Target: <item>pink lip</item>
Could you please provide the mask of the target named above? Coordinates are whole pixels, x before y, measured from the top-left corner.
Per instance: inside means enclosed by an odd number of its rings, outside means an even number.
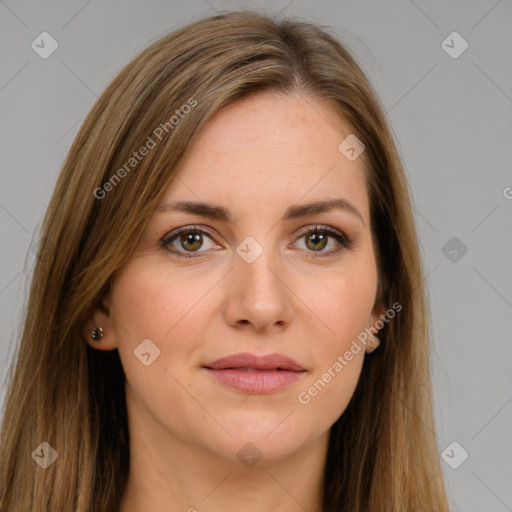
[[[279,354],[272,354],[265,356],[258,356],[248,353],[239,353],[219,359],[204,365],[210,374],[226,385],[248,393],[267,393],[279,390],[299,379],[306,371],[301,365],[289,357]]]
[[[294,360],[284,355],[275,353],[263,356],[259,356],[249,353],[238,353],[224,357],[208,363],[203,366],[205,367],[218,370],[237,368],[252,368],[258,370],[275,370],[279,369],[283,370],[302,371],[305,369]]]

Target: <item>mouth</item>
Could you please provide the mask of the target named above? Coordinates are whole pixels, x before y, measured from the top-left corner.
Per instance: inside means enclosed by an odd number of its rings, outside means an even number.
[[[231,367],[227,368],[220,368],[216,370],[235,370],[251,372],[263,372],[284,371],[296,371],[278,367],[276,368],[272,368],[267,370],[265,369],[256,368],[252,367]],[[213,368],[205,367],[208,369],[215,369]]]
[[[206,364],[202,367],[218,381],[228,387],[233,388],[241,392],[253,394],[262,394],[276,392],[292,384],[308,373],[301,365],[289,357],[279,354],[273,354],[265,356],[259,356],[248,353],[241,353],[225,357]]]
[[[282,354],[275,353],[261,356],[249,353],[236,353],[213,361],[204,365],[207,368],[217,370],[235,369],[258,370],[276,370],[301,371],[305,370],[298,362],[291,358]]]

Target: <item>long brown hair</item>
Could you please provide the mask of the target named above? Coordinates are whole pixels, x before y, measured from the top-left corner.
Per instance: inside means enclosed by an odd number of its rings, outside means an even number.
[[[370,202],[371,224],[379,267],[379,301],[388,306],[398,301],[403,310],[380,331],[381,347],[365,360],[358,386],[348,407],[331,429],[324,481],[323,510],[341,512],[385,511],[446,512],[448,508],[433,425],[429,365],[429,332],[422,266],[407,180],[381,106],[361,68],[327,28],[289,18],[277,20],[245,9],[202,19],[155,42],[122,69],[93,106],[69,151],[42,225],[40,243],[17,352],[10,369],[2,426],[0,450],[0,511],[118,511],[129,471],[129,440],[124,389],[125,376],[117,350],[100,353],[83,341],[82,326],[110,285],[113,274],[129,258],[155,206],[202,127],[220,108],[257,91],[273,91],[326,101],[366,146],[363,157]],[[45,441],[59,454],[57,460],[45,469],[35,463],[31,454]],[[143,145],[147,147],[154,142],[144,159],[130,160]]]

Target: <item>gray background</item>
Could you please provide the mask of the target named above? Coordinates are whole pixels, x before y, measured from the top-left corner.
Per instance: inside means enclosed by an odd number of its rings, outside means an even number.
[[[165,33],[218,10],[243,7],[260,8],[269,13],[294,15],[332,26],[369,76],[385,108],[410,180],[426,273],[433,324],[433,373],[437,434],[441,452],[454,441],[459,444],[448,448],[442,463],[454,512],[512,511],[512,426],[511,334],[512,330],[512,179],[512,5],[510,0],[469,2],[383,1],[351,2],[287,0],[272,3],[213,0],[196,0],[185,3],[158,1],[0,1],[0,120],[1,128],[0,219],[1,241],[0,290],[0,379],[4,379],[15,347],[16,333],[33,263],[33,234],[39,226],[69,146],[94,101],[117,72],[143,48]],[[48,59],[42,59],[30,46],[43,30],[49,32],[60,46]],[[441,47],[444,40],[456,30],[470,46],[455,59]],[[451,52],[461,49],[460,41],[448,39],[445,45],[453,46]],[[451,468],[462,460],[465,449],[470,456],[456,469]]]

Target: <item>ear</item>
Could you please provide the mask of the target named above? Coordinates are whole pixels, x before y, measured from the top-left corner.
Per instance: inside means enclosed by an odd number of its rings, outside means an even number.
[[[104,296],[92,309],[92,316],[84,323],[83,336],[87,341],[90,346],[98,350],[104,350],[109,351],[117,348],[117,340],[114,329],[114,320],[110,311],[111,300],[110,291]],[[95,327],[101,327],[103,331],[103,336],[95,341],[90,336]]]
[[[375,325],[377,321],[377,320],[381,319],[381,315],[384,315],[386,309],[383,304],[377,303],[374,307],[369,320],[369,327],[371,326],[377,329]],[[378,332],[374,335],[378,336]]]
[[[381,316],[382,314],[384,317],[385,308],[382,304],[376,303],[370,316],[369,320],[368,331],[370,334],[368,339],[368,343],[364,351],[368,354],[372,352],[377,349],[380,344],[379,333],[371,334],[374,330],[379,328],[375,325],[378,320],[382,320],[379,324],[383,322]],[[370,326],[374,329],[369,330]]]

